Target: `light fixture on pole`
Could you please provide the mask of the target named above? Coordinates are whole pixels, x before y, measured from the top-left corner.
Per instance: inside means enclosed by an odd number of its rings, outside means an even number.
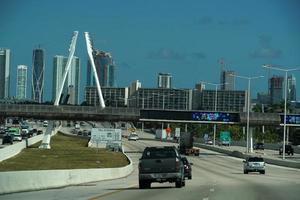
[[[285,72],[285,96],[284,113],[284,123],[283,144],[283,153],[282,151],[283,156],[282,159],[285,159],[285,146],[286,130],[286,112],[287,108],[286,110],[287,102],[287,73],[293,71],[300,70],[300,67],[292,69],[286,69],[282,68],[275,66],[277,67],[272,67],[274,66],[264,64],[264,65],[261,66],[264,68],[272,69]]]
[[[250,93],[251,87],[251,80],[265,77],[263,76],[258,76],[252,77],[242,76],[230,74],[230,76],[232,76],[248,80],[248,89],[247,94],[248,92],[247,99],[247,126],[246,133],[247,131],[246,135],[247,139],[246,137],[246,151],[247,153],[251,152],[252,154],[253,150],[253,141],[251,136],[250,145],[250,152],[249,149],[249,121],[250,109],[250,105],[251,91]]]
[[[203,81],[199,81],[203,84],[207,84],[215,86],[215,100],[214,111],[217,111],[217,90],[218,86],[224,85],[229,83],[219,83],[221,84],[207,82]],[[213,146],[215,146],[216,129],[216,124],[214,124],[214,135],[213,142]]]

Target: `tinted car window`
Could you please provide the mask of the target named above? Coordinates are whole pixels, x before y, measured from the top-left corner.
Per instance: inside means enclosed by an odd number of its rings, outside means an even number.
[[[253,158],[249,158],[248,161],[251,162],[264,162],[264,159],[263,158],[255,157],[251,157]]]
[[[148,159],[165,158],[169,158],[176,157],[176,154],[174,150],[172,149],[157,148],[153,148],[151,149],[146,149],[143,154],[142,158],[144,159]]]

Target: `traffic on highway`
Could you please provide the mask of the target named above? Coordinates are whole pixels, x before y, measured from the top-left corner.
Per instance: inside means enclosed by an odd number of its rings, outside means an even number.
[[[125,127],[122,131],[123,140],[122,138],[123,152],[133,161],[133,171],[129,176],[119,179],[96,182],[84,183],[77,185],[38,191],[32,191],[0,195],[1,199],[7,199],[9,200],[18,199],[85,199],[93,200],[100,199],[102,200],[119,199],[200,199],[205,200],[216,199],[298,199],[300,194],[299,188],[300,184],[300,169],[290,168],[273,165],[264,162],[262,154],[255,153],[245,159],[233,157],[226,154],[201,148],[193,147],[199,150],[199,155],[187,155],[179,153],[181,143],[176,140],[155,140],[155,135],[153,134],[134,129],[129,131]],[[62,122],[63,126],[62,131],[71,135],[77,135],[78,137],[89,137],[88,132],[94,127],[107,127],[112,128],[112,123],[82,122]],[[136,140],[130,140],[128,137],[134,133],[140,138]],[[220,146],[220,148],[236,148],[233,146]],[[293,155],[298,158],[298,153]],[[206,144],[208,147],[213,145]],[[85,136],[82,133],[87,132]]]

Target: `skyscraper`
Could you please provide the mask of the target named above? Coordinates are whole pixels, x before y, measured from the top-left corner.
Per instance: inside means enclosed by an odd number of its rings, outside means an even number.
[[[18,99],[26,99],[27,89],[27,66],[23,65],[18,65],[17,68],[17,80],[16,97]]]
[[[43,99],[44,87],[44,75],[45,63],[44,50],[39,48],[33,50],[33,58],[32,77],[32,99],[40,103],[42,103]]]
[[[158,88],[165,88],[169,89],[172,88],[172,78],[171,74],[167,73],[159,73],[158,76]]]
[[[98,50],[94,50],[93,52],[93,56],[96,68],[97,73],[101,87],[114,87],[115,85],[115,67],[111,54],[103,51]],[[90,62],[88,60],[87,73],[87,86],[95,86],[95,81],[94,76]]]
[[[10,50],[8,49],[0,49],[0,99],[8,98],[9,97],[10,81]]]
[[[221,71],[220,84],[222,84],[220,89],[223,90],[234,90],[235,88],[235,77],[231,75],[233,75],[236,73],[233,71],[229,71],[223,70]]]
[[[140,87],[141,89],[141,85],[142,86],[140,81],[139,80],[135,80],[137,81],[132,82],[130,89],[130,95],[131,95],[136,92]]]
[[[288,83],[287,98],[289,101],[296,101],[296,77],[294,75],[290,75],[289,77],[288,75],[287,81]]]
[[[68,101],[65,103],[72,104],[77,104],[79,103],[79,99],[80,71],[80,61],[78,57],[73,57],[71,64],[63,90],[62,97],[65,99],[68,95]],[[52,100],[55,101],[59,91],[59,89],[62,83],[64,73],[68,58],[66,57],[58,55],[54,57],[53,64],[53,75],[52,96]]]
[[[280,103],[283,99],[284,90],[283,89],[284,78],[281,76],[273,76],[273,77],[269,79],[269,89],[271,104],[276,104]]]

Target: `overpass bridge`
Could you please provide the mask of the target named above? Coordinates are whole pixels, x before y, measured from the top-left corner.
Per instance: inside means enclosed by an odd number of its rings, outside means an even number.
[[[103,109],[101,107],[89,106],[76,106],[62,105],[58,106],[38,104],[0,104],[0,118],[13,117],[18,117],[53,120],[73,120],[96,121],[137,121],[170,122],[192,123],[235,124],[245,125],[247,120],[247,113],[243,112],[224,112],[206,111],[174,110],[157,110],[122,107],[107,107]],[[275,113],[250,113],[250,122],[251,126],[262,125],[278,126],[283,123],[283,114]],[[290,114],[288,120],[296,122],[292,125],[300,125],[300,115]],[[292,124],[287,122],[287,126]]]

